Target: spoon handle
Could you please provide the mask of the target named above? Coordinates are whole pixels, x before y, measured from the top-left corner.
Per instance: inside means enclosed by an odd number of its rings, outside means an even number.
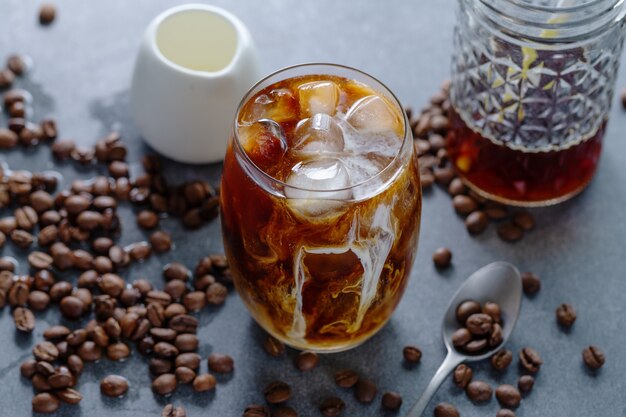
[[[406,417],[420,417],[429,403],[431,399],[438,389],[444,380],[456,366],[463,362],[463,357],[452,352],[448,352],[448,354],[428,385],[418,401],[410,410]]]

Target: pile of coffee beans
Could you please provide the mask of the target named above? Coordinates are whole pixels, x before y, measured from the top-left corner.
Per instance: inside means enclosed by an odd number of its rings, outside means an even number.
[[[467,187],[457,175],[447,154],[446,147],[446,137],[450,128],[448,114],[450,107],[449,94],[450,82],[445,82],[440,91],[432,96],[428,105],[423,108],[419,114],[415,114],[411,109],[407,108],[407,113],[413,133],[415,147],[418,157],[420,169],[421,182],[423,189],[427,189],[436,184],[446,190],[452,199],[452,205],[457,214],[464,218],[465,225],[470,235],[478,235],[486,230],[490,222],[498,222],[497,233],[502,240],[509,242],[519,241],[525,233],[535,228],[535,221],[532,215],[526,211],[514,211],[502,204],[488,200]]]
[[[492,302],[486,302],[482,305],[478,302],[474,300],[466,300],[458,305],[456,309],[456,319],[461,326],[452,334],[452,342],[455,348],[467,354],[474,354],[479,355],[485,352],[496,348],[502,344],[503,340],[503,324],[500,306],[496,303]]]

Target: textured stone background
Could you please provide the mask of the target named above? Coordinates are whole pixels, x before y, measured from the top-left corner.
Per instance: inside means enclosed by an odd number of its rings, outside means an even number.
[[[516,352],[526,344],[542,353],[545,362],[533,391],[517,411],[518,416],[626,416],[626,201],[626,139],[626,114],[616,105],[609,125],[603,159],[596,178],[584,195],[559,206],[535,211],[539,228],[515,246],[497,239],[493,225],[480,238],[469,237],[442,190],[431,190],[425,194],[419,252],[408,291],[392,320],[376,337],[354,351],[322,357],[320,368],[302,375],[291,364],[295,351],[282,360],[269,358],[258,346],[263,332],[255,325],[234,293],[223,308],[203,311],[201,319],[202,356],[214,351],[228,352],[236,359],[236,372],[229,378],[221,379],[214,395],[194,395],[188,386],[180,388],[170,400],[187,408],[188,416],[239,416],[247,403],[263,401],[260,387],[278,377],[295,386],[291,403],[302,416],[318,416],[317,404],[326,395],[337,394],[347,402],[346,416],[388,415],[379,408],[381,392],[372,406],[358,405],[350,392],[335,388],[332,375],[337,368],[352,367],[378,382],[380,392],[397,389],[405,398],[401,416],[424,388],[445,354],[440,337],[440,320],[448,299],[465,277],[484,264],[499,259],[511,261],[524,270],[532,269],[543,278],[543,289],[535,299],[524,299],[521,318],[508,347]],[[60,15],[52,26],[44,29],[37,24],[37,1],[3,0],[0,6],[0,61],[13,51],[29,54],[36,66],[22,85],[33,93],[37,101],[37,117],[55,115],[63,135],[87,145],[111,129],[120,129],[130,148],[130,161],[136,161],[145,149],[128,115],[128,90],[134,55],[144,27],[156,14],[180,1],[172,0],[95,1],[57,0]],[[304,2],[223,0],[214,2],[236,13],[248,25],[261,53],[263,73],[304,61],[331,61],[357,67],[383,80],[406,104],[419,108],[448,75],[455,4],[454,0],[384,1],[349,2],[322,0]],[[156,416],[168,401],[151,393],[147,362],[136,354],[126,363],[102,362],[88,366],[78,386],[85,398],[79,407],[62,406],[58,416]],[[31,337],[16,335],[8,308],[0,312],[0,416],[30,415],[31,387],[20,377],[18,367],[47,325],[59,321],[55,310],[37,317],[37,328]],[[196,232],[185,231],[174,221],[165,221],[162,226],[173,234],[177,249],[126,271],[128,280],[143,276],[159,283],[162,264],[178,258],[191,267],[205,253],[221,250],[220,230],[217,221]],[[94,176],[96,170],[80,171],[70,164],[53,168],[47,146],[31,151],[0,152],[0,158],[15,168],[58,169],[66,179]],[[497,402],[474,407],[449,379],[442,386],[426,415],[431,415],[435,402],[448,401],[457,405],[463,416],[496,415]],[[132,382],[126,397],[112,401],[99,395],[99,379],[109,373],[123,374]],[[166,171],[176,180],[202,176],[214,182],[219,178],[220,166],[193,167],[169,163]],[[608,365],[594,376],[583,368],[580,351],[592,341],[604,348]],[[574,304],[580,317],[569,335],[557,328],[553,309],[566,300]],[[436,247],[446,245],[454,250],[454,267],[442,274],[436,273],[429,258]],[[519,374],[516,365],[500,376],[493,373],[488,363],[477,364],[477,377],[493,383],[514,382]],[[424,354],[422,363],[414,369],[404,369],[401,348],[408,343],[420,345]],[[128,218],[122,244],[140,240],[144,233],[135,228],[129,207],[120,211]],[[24,258],[8,244],[1,254]],[[618,83],[626,84],[624,66]],[[27,264],[21,263],[20,272],[27,273]]]

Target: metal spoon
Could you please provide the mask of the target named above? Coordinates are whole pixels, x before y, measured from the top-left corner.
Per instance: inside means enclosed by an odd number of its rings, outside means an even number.
[[[406,417],[420,417],[438,388],[450,372],[457,366],[466,361],[477,361],[490,357],[506,343],[514,327],[518,317],[521,301],[522,285],[519,271],[512,265],[506,262],[494,262],[480,269],[467,278],[455,294],[449,304],[443,320],[442,327],[443,339],[448,352],[444,361],[435,374],[418,401],[410,410]],[[459,325],[456,319],[456,308],[461,302],[472,299],[481,303],[492,301],[500,305],[503,316],[503,341],[501,345],[480,355],[465,354],[458,351],[453,347],[451,339],[454,331],[458,329]]]

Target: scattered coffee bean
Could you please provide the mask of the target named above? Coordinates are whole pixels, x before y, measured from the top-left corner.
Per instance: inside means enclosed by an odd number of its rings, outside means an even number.
[[[13,312],[13,317],[16,329],[20,331],[29,333],[32,332],[35,326],[35,319],[34,315],[31,310],[23,307],[17,307]]]
[[[124,377],[117,375],[108,375],[101,381],[100,386],[101,393],[106,396],[113,397],[119,397],[125,395],[128,390],[129,386],[128,381]]]
[[[39,413],[53,413],[58,410],[60,406],[60,402],[57,396],[50,393],[44,392],[35,395],[32,400],[32,411]]]
[[[499,403],[503,406],[509,408],[517,408],[521,401],[521,395],[517,388],[511,385],[507,384],[503,384],[496,388],[495,395]]]
[[[343,412],[345,408],[345,403],[340,398],[336,397],[329,397],[324,399],[320,405],[320,411],[324,417],[335,417],[340,416]]]
[[[486,214],[482,211],[477,210],[469,214],[465,220],[465,224],[467,229],[469,233],[474,234],[480,234],[485,230],[489,223],[489,219]]]
[[[434,410],[434,416],[437,417],[459,417],[460,415],[457,409],[452,405],[448,403],[441,403],[437,404]]]
[[[530,295],[536,294],[540,290],[541,286],[541,282],[538,276],[531,272],[523,272],[522,275],[522,280],[523,290],[525,294]]]
[[[524,229],[523,229],[515,224],[511,223],[506,223],[506,222],[499,225],[497,229],[498,236],[503,240],[509,242],[515,242],[521,239],[524,233]]]
[[[161,417],[186,417],[186,412],[184,408],[182,407],[174,407],[173,405],[169,404],[163,408],[161,415]]]
[[[473,381],[468,384],[466,389],[466,393],[469,399],[474,402],[485,402],[490,400],[493,392],[491,386],[487,383],[483,381]]]
[[[592,345],[585,348],[582,353],[583,360],[586,366],[591,369],[596,370],[601,368],[605,363],[605,356],[601,349],[596,346]]]
[[[119,342],[107,346],[107,357],[111,360],[116,361],[120,361],[125,359],[130,356],[130,348],[125,343]]]
[[[150,236],[149,240],[152,247],[157,253],[162,253],[166,252],[170,250],[172,245],[171,238],[170,234],[162,231],[154,231]]]
[[[438,248],[434,253],[432,257],[434,263],[437,268],[446,268],[450,265],[452,258],[452,252],[447,248]]]
[[[532,230],[535,226],[535,221],[533,216],[529,212],[523,211],[525,212],[519,212],[513,215],[512,220],[511,218],[512,223],[522,229],[527,231]]]
[[[298,415],[296,411],[292,408],[287,406],[281,406],[277,408],[272,412],[272,417],[297,417]]]
[[[75,405],[79,403],[83,399],[82,394],[78,391],[69,387],[64,389],[56,391],[56,394],[61,401],[68,404]]]
[[[456,212],[461,215],[468,215],[478,209],[478,205],[476,201],[470,197],[466,195],[462,194],[457,194],[459,195],[454,196],[452,202],[453,202],[453,206]]]
[[[507,409],[501,409],[497,412],[496,417],[516,417],[515,413],[511,410]]]
[[[216,379],[213,375],[209,374],[203,374],[197,376],[193,381],[192,386],[194,391],[199,392],[204,392],[209,391],[214,389],[217,383]]]
[[[561,326],[568,327],[572,326],[576,320],[577,316],[574,307],[569,304],[565,303],[559,306],[556,310],[556,317],[558,322]]]
[[[77,350],[77,353],[83,361],[92,362],[98,361],[101,358],[102,354],[102,348],[96,344],[92,341],[87,340],[80,345]]]
[[[212,353],[208,358],[208,365],[209,369],[215,372],[223,374],[233,372],[234,366],[234,361],[230,356],[222,354],[216,353]]]
[[[355,387],[355,396],[358,401],[364,403],[371,403],[374,399],[377,393],[377,389],[376,385],[372,380],[361,378],[360,377]]]
[[[51,256],[44,252],[36,251],[32,251],[28,256],[28,261],[31,266],[35,269],[47,269],[51,267],[53,260]]]
[[[418,347],[414,346],[406,346],[403,350],[403,356],[405,361],[409,363],[415,364],[420,362],[422,356],[422,352],[421,351]]]
[[[285,345],[277,339],[270,335],[266,335],[268,336],[264,339],[263,346],[264,350],[271,356],[276,357],[282,356],[285,351]]]
[[[56,8],[53,4],[45,3],[40,6],[39,13],[39,20],[42,25],[47,25],[51,24],[54,20],[56,16]]]
[[[334,376],[335,381],[338,386],[344,388],[350,388],[354,386],[358,382],[359,378],[358,374],[352,370],[347,369],[345,370],[341,370],[336,372]]]
[[[313,370],[318,365],[319,361],[319,357],[316,353],[309,351],[303,351],[298,354],[295,361],[296,366],[299,370],[304,372]]]
[[[530,375],[522,375],[518,380],[518,387],[521,392],[525,393],[529,393],[532,389],[534,385],[535,379]]]
[[[174,372],[176,376],[178,382],[182,384],[188,384],[193,382],[197,375],[195,371],[189,368],[185,367],[177,367]]]
[[[271,412],[266,406],[254,404],[249,404],[245,409],[241,417],[271,417]]]
[[[264,390],[264,395],[267,402],[271,404],[276,404],[281,403],[286,401],[290,398],[291,394],[291,387],[286,383],[282,381],[275,381],[268,384]]]
[[[529,372],[534,373],[538,372],[543,362],[538,352],[533,349],[529,347],[526,347],[521,350],[519,355],[520,361],[521,366]]]
[[[399,410],[401,406],[403,401],[401,395],[396,392],[386,392],[382,397],[382,406],[383,408],[391,411],[395,411]]]
[[[59,306],[61,312],[64,317],[70,320],[77,320],[84,313],[85,305],[82,300],[77,297],[73,296],[65,296],[61,301]]]
[[[479,314],[482,310],[481,305],[477,301],[471,300],[460,303],[456,310],[456,317],[459,324],[464,325],[469,317],[474,314]]]
[[[141,210],[137,215],[137,225],[143,229],[153,229],[158,225],[159,221],[158,215],[154,212],[149,210]]]
[[[473,371],[468,366],[464,364],[459,364],[455,369],[453,376],[454,383],[460,388],[465,389],[471,381],[473,377]]]
[[[17,145],[18,139],[18,135],[14,132],[8,129],[0,128],[0,149],[9,149],[13,148]],[[0,86],[2,82],[2,73],[0,73]]]
[[[175,391],[177,387],[177,382],[175,374],[165,373],[155,378],[152,384],[152,390],[156,393],[160,395],[167,395]]]
[[[221,283],[216,282],[208,286],[206,290],[206,296],[208,304],[215,305],[220,305],[224,303],[226,298],[228,294],[228,289]]]

